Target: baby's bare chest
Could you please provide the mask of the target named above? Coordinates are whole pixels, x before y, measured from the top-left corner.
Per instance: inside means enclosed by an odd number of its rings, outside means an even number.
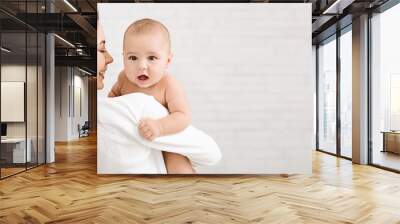
[[[165,97],[165,88],[161,87],[163,86],[159,86],[143,89],[144,88],[139,88],[132,86],[128,85],[124,85],[121,89],[121,95],[124,95],[137,92],[144,93],[148,95],[152,96],[161,104],[165,107],[167,107],[167,103]]]

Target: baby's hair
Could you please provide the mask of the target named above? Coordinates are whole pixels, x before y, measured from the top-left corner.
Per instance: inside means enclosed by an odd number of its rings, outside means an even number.
[[[168,42],[168,48],[170,52],[170,48],[171,44],[169,32],[167,28],[160,22],[152,19],[146,18],[144,18],[136,21],[130,24],[126,30],[124,34],[123,44],[125,49],[125,40],[126,36],[128,33],[139,34],[146,33],[150,33],[155,30],[160,30],[167,40]]]

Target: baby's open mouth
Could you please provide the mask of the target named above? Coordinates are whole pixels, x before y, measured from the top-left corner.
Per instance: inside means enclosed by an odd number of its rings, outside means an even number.
[[[144,81],[148,79],[149,77],[145,75],[142,75],[138,76],[138,79],[142,81]]]

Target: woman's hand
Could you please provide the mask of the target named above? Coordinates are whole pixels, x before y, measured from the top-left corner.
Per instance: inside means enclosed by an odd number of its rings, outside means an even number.
[[[153,119],[147,118],[145,118],[141,120],[140,119],[138,128],[139,130],[139,134],[143,137],[149,140],[153,140],[158,137],[162,135],[162,131],[161,124],[159,121]]]

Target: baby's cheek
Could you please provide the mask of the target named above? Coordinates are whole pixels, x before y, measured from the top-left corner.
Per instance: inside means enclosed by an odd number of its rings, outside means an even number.
[[[136,76],[134,72],[135,71],[133,71],[129,69],[125,69],[124,71],[126,78],[130,81],[135,81],[135,76]]]

